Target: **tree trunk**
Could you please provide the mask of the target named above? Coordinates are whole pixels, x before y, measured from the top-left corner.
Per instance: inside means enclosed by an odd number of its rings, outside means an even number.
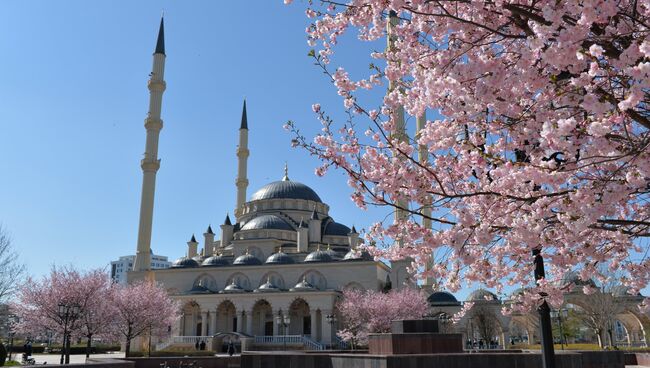
[[[91,351],[92,334],[91,334],[87,336],[86,357],[87,359],[89,358]]]
[[[598,340],[598,344],[601,349],[605,348],[604,347],[604,340],[602,335],[602,331],[596,330],[596,335]]]
[[[131,338],[129,337],[127,337],[125,345],[125,358],[129,358],[130,356],[130,348]]]

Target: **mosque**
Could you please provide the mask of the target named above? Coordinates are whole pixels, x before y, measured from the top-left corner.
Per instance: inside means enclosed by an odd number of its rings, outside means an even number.
[[[178,342],[188,342],[222,333],[236,333],[260,337],[258,343],[282,339],[300,343],[307,347],[314,348],[335,343],[337,318],[333,306],[343,288],[378,290],[400,285],[406,275],[406,264],[391,267],[372,258],[369,254],[355,250],[360,241],[356,229],[337,222],[330,216],[329,207],[311,187],[290,179],[286,165],[282,179],[266,184],[256,191],[246,201],[248,184],[247,173],[249,123],[244,102],[239,131],[239,144],[236,150],[238,162],[236,206],[232,220],[228,214],[220,227],[219,239],[215,240],[216,235],[210,225],[203,235],[202,250],[194,235],[187,244],[186,255],[174,261],[169,269],[151,269],[150,246],[155,180],[160,161],[157,157],[158,139],[163,124],[160,116],[163,93],[165,89],[164,74],[165,51],[164,44],[164,25],[161,21],[148,88],[150,92],[150,108],[144,124],[147,132],[145,156],[142,160],[143,181],[137,251],[133,271],[129,272],[129,282],[149,277],[163,284],[170,294],[184,305],[182,319],[171,329]]]
[[[221,225],[218,241],[211,226],[204,232],[202,247],[194,236],[187,242],[186,255],[174,261],[169,269],[153,269],[151,263],[151,237],[156,174],[160,166],[158,155],[158,138],[163,125],[161,117],[162,95],[165,90],[164,71],[165,57],[164,24],[161,20],[148,87],[150,94],[149,111],[145,120],[146,146],[141,165],[143,176],[137,250],[132,272],[128,272],[128,282],[151,279],[162,284],[173,298],[181,302],[183,308],[181,317],[175,326],[171,326],[172,338],[157,345],[156,350],[175,344],[193,345],[200,340],[209,344],[213,337],[225,334],[248,337],[258,344],[296,344],[308,349],[320,349],[341,344],[336,335],[338,319],[335,304],[343,289],[381,290],[414,286],[406,270],[408,260],[391,261],[388,265],[355,248],[361,243],[356,229],[337,222],[330,216],[329,207],[311,187],[291,179],[286,168],[280,180],[262,186],[247,199],[247,161],[250,154],[248,143],[249,126],[244,102],[236,151],[238,163],[234,217],[227,216]],[[499,310],[512,301],[502,300],[487,290],[479,289],[469,294],[468,301],[477,304],[474,314],[481,311],[492,317],[495,344],[502,348],[516,340],[534,343],[539,339],[537,317],[530,315],[503,316]],[[616,301],[626,305],[616,317],[629,346],[646,346],[646,332],[650,326],[650,316],[638,312],[639,297],[620,293]],[[436,291],[429,295],[430,316],[443,321],[461,310],[463,303],[446,291]],[[461,333],[468,343],[479,338],[477,316],[470,313],[449,330]],[[565,303],[580,306],[589,302],[583,294],[575,293],[565,296]],[[431,280],[425,280],[424,287],[431,289]],[[417,118],[418,129],[425,119]],[[566,282],[580,283],[575,277]]]

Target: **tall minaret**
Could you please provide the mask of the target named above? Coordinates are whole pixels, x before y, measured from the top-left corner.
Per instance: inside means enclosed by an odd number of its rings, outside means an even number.
[[[241,209],[246,200],[246,192],[249,182],[247,178],[247,160],[250,153],[248,149],[248,129],[247,122],[246,101],[244,100],[240,129],[239,130],[239,144],[236,152],[238,160],[238,170],[236,182],[237,190],[237,198],[236,207],[234,212],[237,222],[241,214]]]
[[[410,258],[405,258],[391,261],[391,277],[393,285],[398,289],[415,286],[415,283],[412,281],[407,269],[411,264],[413,260]],[[393,110],[393,120],[395,124],[395,128],[390,138],[402,141],[406,141],[408,138],[406,131],[406,127],[404,113],[404,108],[400,105]],[[389,21],[387,25],[387,51],[393,51],[396,47],[395,42],[398,37],[394,34],[394,30],[399,24],[399,19],[395,11],[390,11],[389,16]],[[401,198],[396,203],[400,208],[395,211],[395,220],[405,220],[408,215],[406,210],[409,205],[408,200]],[[388,88],[388,92],[392,92],[396,89],[401,89],[398,83],[390,81]],[[398,240],[397,246],[402,247],[404,241]]]
[[[144,157],[141,161],[141,166],[143,173],[143,178],[136,258],[134,264],[133,271],[148,271],[151,267],[150,245],[151,241],[154,200],[156,174],[160,166],[160,161],[157,157],[158,149],[159,133],[163,126],[161,114],[162,95],[166,88],[166,84],[164,80],[165,51],[164,42],[164,19],[161,18],[160,26],[155,50],[153,57],[153,65],[148,84],[150,94],[149,111],[145,120],[146,138],[146,143]]]
[[[423,216],[422,223],[422,228],[431,229],[432,223],[430,219],[432,215],[432,211],[430,198],[427,198],[426,204],[422,207],[421,212]],[[424,166],[428,163],[428,157],[429,153],[427,149],[426,145],[418,145],[418,162]],[[426,122],[426,112],[423,112],[423,114],[417,118],[416,127],[416,138],[420,139],[422,130],[425,128]],[[434,286],[436,280],[431,277],[426,277],[424,281],[423,286],[430,292]],[[427,260],[425,267],[427,271],[431,270],[433,266],[433,253],[430,254],[431,259]]]

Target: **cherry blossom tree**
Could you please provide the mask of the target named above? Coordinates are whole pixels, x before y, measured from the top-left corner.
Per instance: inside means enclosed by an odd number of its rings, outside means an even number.
[[[90,356],[93,338],[101,337],[104,341],[119,341],[119,336],[113,327],[116,317],[117,310],[112,304],[107,302],[111,297],[114,286],[111,280],[103,270],[97,270],[87,275],[83,281],[84,286],[88,291],[95,290],[93,297],[89,299],[83,313],[79,316],[80,322],[80,329],[74,334],[86,339],[86,358]]]
[[[117,311],[114,327],[125,341],[125,355],[129,357],[132,339],[142,335],[159,336],[168,333],[168,329],[179,317],[180,308],[178,303],[170,298],[165,290],[152,282],[145,281],[125,286],[116,286],[112,294],[111,302]]]
[[[391,322],[395,320],[420,319],[427,313],[429,308],[425,295],[416,289],[406,288],[399,290],[395,290],[385,293],[374,291],[364,291],[353,289],[347,289],[343,291],[342,299],[336,304],[341,320],[342,329],[338,330],[338,336],[344,340],[350,341],[353,347],[359,344],[364,345],[368,342],[368,333],[385,333],[390,332]]]
[[[110,282],[105,271],[100,269],[83,272],[70,267],[57,268],[53,267],[49,275],[39,280],[30,277],[19,287],[16,300],[11,306],[12,310],[20,319],[15,329],[24,334],[34,336],[43,335],[50,331],[63,339],[62,359],[61,365],[65,357],[65,364],[69,363],[69,347],[70,341],[66,337],[83,335],[88,338],[89,345],[93,335],[98,333],[95,320],[105,319],[112,320],[112,311],[100,305],[106,302],[106,296]],[[60,306],[66,306],[67,313],[61,313]],[[100,313],[106,313],[106,315],[91,317]],[[71,313],[73,308],[76,313]]]
[[[650,235],[650,94],[650,41],[647,37],[650,20],[650,2],[633,0],[533,0],[447,1],[400,0],[350,0],[347,4],[327,0],[307,3],[306,15],[314,21],[307,29],[308,43],[316,48],[310,53],[333,83],[350,117],[345,123],[335,123],[317,103],[312,108],[324,126],[313,140],[304,136],[296,123],[287,123],[295,135],[293,143],[323,160],[316,173],[323,176],[331,167],[346,171],[353,201],[362,208],[372,205],[394,208],[398,215],[393,222],[373,224],[367,234],[376,256],[392,259],[413,258],[412,270],[438,281],[440,287],[455,291],[464,283],[481,283],[500,292],[505,285],[528,285],[516,306],[529,309],[538,304],[541,295],[553,305],[561,304],[563,289],[558,279],[568,270],[578,270],[581,280],[605,278],[597,266],[606,262],[609,270],[624,270],[623,284],[634,294],[647,285],[650,274],[647,240]],[[336,62],[335,48],[347,33],[355,33],[361,42],[389,38],[391,47],[369,54],[370,73],[354,76]],[[540,250],[547,265],[546,278],[531,286],[533,250]],[[361,101],[372,101],[370,91],[388,83],[388,93],[375,106],[362,106]],[[425,120],[427,112],[436,119]]]

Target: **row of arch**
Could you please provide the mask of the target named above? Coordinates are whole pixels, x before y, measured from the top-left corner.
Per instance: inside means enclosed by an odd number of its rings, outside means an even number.
[[[270,300],[263,298],[258,300],[251,308],[239,307],[231,300],[224,300],[212,307],[202,306],[195,302],[187,302],[182,311],[182,315],[179,321],[179,334],[183,336],[213,336],[218,334],[235,332],[253,336],[303,335],[315,341],[326,343],[331,342],[337,327],[327,316],[334,313],[332,309],[325,309],[313,307],[303,298],[296,298],[288,306],[280,307],[274,306]]]
[[[268,282],[280,289],[287,290],[304,280],[316,289],[321,290],[326,290],[328,286],[327,280],[323,274],[315,270],[308,270],[302,274],[299,278],[292,283],[287,283],[284,277],[279,273],[275,271],[270,271],[264,274],[260,279],[255,281],[257,285],[255,288],[250,277],[241,272],[236,272],[232,274],[226,279],[225,283],[221,285],[217,282],[216,278],[209,274],[205,273],[198,276],[193,283],[193,288],[201,286],[215,292],[224,288],[229,285],[234,284],[245,290],[253,290]],[[352,288],[360,290],[365,289],[362,285],[356,282],[350,282],[343,287],[346,288]]]

